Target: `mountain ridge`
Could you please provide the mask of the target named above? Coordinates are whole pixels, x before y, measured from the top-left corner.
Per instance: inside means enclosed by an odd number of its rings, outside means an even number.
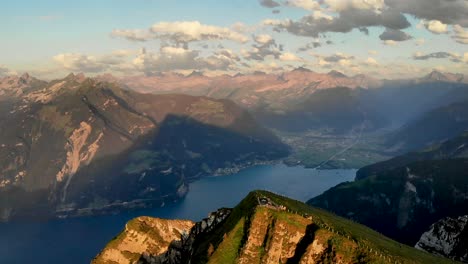
[[[253,191],[248,195],[233,209],[221,209],[210,214],[208,218],[196,223],[192,229],[180,238],[169,244],[160,243],[155,249],[165,249],[166,253],[154,255],[150,253],[140,251],[120,263],[130,263],[134,261],[141,263],[295,263],[402,263],[427,263],[431,262],[444,263],[448,261],[397,243],[365,227],[318,209],[310,207],[300,202],[265,191]],[[117,250],[127,242],[121,238],[126,236],[126,230],[117,237],[117,241],[113,241],[94,259],[93,263],[110,263],[103,257],[103,253],[112,250]],[[161,220],[155,219],[156,224]]]
[[[5,161],[0,168],[0,214],[3,220],[15,217],[25,218],[43,215],[47,217],[53,215],[62,217],[115,211],[121,208],[161,205],[164,201],[172,201],[184,196],[189,182],[204,175],[236,170],[243,167],[271,161],[287,155],[289,149],[270,131],[258,125],[250,114],[231,101],[184,95],[146,95],[123,89],[118,84],[103,82],[73,74],[62,80],[52,81],[45,87],[21,95],[21,100],[16,100],[9,104],[0,123],[4,129],[0,133],[0,157]]]

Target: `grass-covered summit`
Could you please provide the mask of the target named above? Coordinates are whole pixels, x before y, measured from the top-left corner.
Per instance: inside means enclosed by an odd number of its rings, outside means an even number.
[[[180,240],[175,241],[168,246],[166,252],[155,256],[147,253],[142,253],[138,263],[277,263],[450,263],[450,261],[430,255],[394,241],[364,226],[295,200],[265,191],[253,191],[234,208],[225,212],[229,212],[228,217],[224,213],[218,221],[214,215],[194,225],[189,234],[181,236]],[[155,230],[149,230],[150,234]]]

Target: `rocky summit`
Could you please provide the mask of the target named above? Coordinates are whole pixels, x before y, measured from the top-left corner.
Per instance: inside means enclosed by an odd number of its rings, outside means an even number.
[[[381,263],[450,263],[449,261],[398,243],[361,225],[293,200],[266,191],[253,191],[233,209],[224,208],[210,214],[209,217],[195,224],[189,222],[176,220],[172,221],[145,217],[132,220],[126,225],[124,231],[108,244],[104,250],[94,259],[92,263],[235,263]],[[184,230],[167,228],[178,223],[186,223]],[[177,235],[170,244],[165,238]],[[165,236],[159,236],[162,232]]]

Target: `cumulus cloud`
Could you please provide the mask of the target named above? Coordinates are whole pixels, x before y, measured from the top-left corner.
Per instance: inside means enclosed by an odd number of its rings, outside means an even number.
[[[402,13],[413,15],[418,18],[426,20],[437,20],[445,24],[459,24],[463,26],[468,26],[468,2],[465,0],[410,0],[412,1],[404,0],[385,0],[385,4],[390,8]]]
[[[131,30],[115,29],[111,32],[111,37],[121,37],[131,41],[142,41],[140,42],[146,41],[153,38],[152,34],[146,30],[135,29]]]
[[[285,31],[295,35],[301,36],[318,37],[323,34],[331,32],[346,33],[356,29],[368,35],[368,27],[383,27],[389,30],[394,30],[396,31],[386,33],[381,37],[386,41],[385,45],[395,45],[397,41],[402,41],[411,38],[405,33],[401,32],[402,29],[408,28],[410,24],[406,18],[406,15],[414,16],[422,20],[421,26],[425,27],[430,31],[437,34],[446,33],[449,25],[458,25],[458,32],[465,31],[462,27],[468,27],[468,1],[464,0],[348,0],[288,0],[283,3],[288,6],[299,7],[313,12],[297,20],[285,19],[287,20],[277,20],[269,19],[263,21],[263,25],[272,26],[275,31]],[[467,42],[463,37],[454,38],[456,41],[463,44]]]
[[[320,5],[317,1],[313,0],[288,0],[290,1],[286,1],[286,5],[290,6],[295,7],[301,8],[307,10],[319,10],[321,9]]]
[[[148,30],[128,30],[116,29],[112,31],[111,35],[115,37],[122,37],[132,41],[146,41],[152,39],[159,39],[179,44],[186,44],[193,41],[216,40],[229,40],[244,43],[248,41],[248,38],[244,35],[236,31],[229,28],[202,24],[198,21],[176,21],[174,22],[160,22],[155,24]]]
[[[107,55],[101,56],[94,56],[76,53],[69,53],[59,54],[53,57],[54,61],[66,70],[78,72],[96,73],[100,72],[109,71],[123,72],[130,73],[141,72],[147,75],[151,75],[160,72],[178,70],[218,70],[222,71],[232,69],[240,60],[239,56],[229,49],[222,49],[214,51],[211,55],[204,57],[200,56],[200,51],[196,50],[192,50],[180,47],[168,46],[162,46],[158,52],[151,52],[142,47],[139,52],[131,51],[117,51]]]
[[[384,40],[383,43],[384,45],[389,46],[396,46],[398,43],[396,41],[392,40]]]
[[[454,53],[446,52],[437,52],[426,54],[424,54],[420,52],[416,52],[413,56],[413,59],[416,60],[420,60],[439,59],[449,59],[453,62],[462,62],[464,61],[463,57],[458,54]]]
[[[426,28],[427,29],[433,33],[438,34],[446,33],[447,31],[447,24],[445,24],[441,22],[438,20],[431,20],[429,21],[423,21],[423,24]]]
[[[302,59],[296,55],[292,53],[288,52],[281,54],[279,57],[280,60],[283,61],[294,61],[299,62],[297,61],[302,61]]]
[[[202,24],[198,21],[178,21],[174,22],[160,22],[153,25],[150,30],[153,33],[159,38],[173,40],[178,43],[185,43],[193,41],[208,40],[230,40],[242,43],[248,42],[248,38],[242,34],[225,27],[221,27]]]
[[[298,52],[304,52],[312,49],[321,47],[322,45],[322,44],[319,40],[315,40],[312,42],[308,43],[305,45],[298,48]],[[329,44],[328,42],[325,43]]]
[[[311,55],[316,57],[317,59],[317,65],[323,67],[328,68],[345,67],[349,67],[353,66],[352,62],[355,60],[355,56],[345,54],[340,52],[337,52],[337,53],[325,56],[323,56],[319,54],[315,54],[311,53]]]
[[[332,10],[340,12],[341,11],[352,9],[369,10],[371,10],[375,12],[380,13],[381,11],[385,6],[384,0],[325,0],[325,2]]]
[[[71,71],[89,72],[94,73],[103,71],[109,68],[113,64],[117,61],[112,61],[108,58],[100,58],[77,53],[62,53],[64,54],[59,54],[53,57],[53,60],[59,64],[64,68]]]
[[[273,44],[274,42],[273,38],[269,35],[267,34],[262,34],[254,36],[254,41],[262,45],[266,45]]]
[[[274,8],[279,6],[281,5],[277,2],[273,0],[259,0],[260,5],[261,5],[268,8]]]
[[[379,37],[381,40],[386,41],[390,40],[399,42],[408,40],[412,38],[411,36],[404,32],[400,30],[391,29],[387,28]]]
[[[378,63],[376,59],[371,57],[367,58],[366,62],[365,60],[366,65],[373,66],[378,65]]]
[[[330,32],[346,33],[356,29],[365,30],[365,28],[375,26],[381,26],[389,29],[400,30],[409,27],[410,24],[404,15],[398,12],[391,10],[385,9],[381,12],[374,12],[374,10],[362,9],[346,9],[341,11],[336,17],[331,16],[325,17],[318,17],[316,13],[305,16],[298,20],[294,21],[289,19],[285,20],[275,20],[269,19],[263,21],[263,25],[273,26],[274,30],[279,31],[286,31],[292,34],[300,36],[319,37],[320,34]]]
[[[452,37],[455,41],[461,44],[468,44],[468,30],[464,29],[462,26],[458,25],[454,25],[453,28],[454,34]]]
[[[354,56],[349,55],[342,53],[335,53],[335,54],[328,56],[326,56],[322,58],[324,61],[333,63],[334,62],[339,62],[345,60],[350,60],[354,59]]]
[[[133,64],[138,70],[143,72],[147,75],[151,75],[158,72],[177,70],[198,70],[202,69],[211,70],[226,70],[230,68],[239,60],[237,56],[233,54],[230,50],[223,50],[216,52],[212,55],[207,57],[200,57],[199,51],[191,50],[178,47],[161,47],[159,54],[155,54],[142,49],[138,55],[133,61]]]
[[[269,35],[265,34],[261,34],[253,37],[255,44],[253,44],[249,50],[242,50],[241,52],[246,60],[253,60],[262,61],[266,59],[266,57],[270,56],[277,59],[281,54],[282,46],[277,44],[275,40]]]

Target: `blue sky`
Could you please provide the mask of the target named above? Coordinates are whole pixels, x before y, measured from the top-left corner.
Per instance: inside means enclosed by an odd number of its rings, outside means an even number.
[[[119,75],[149,74],[160,70],[187,72],[198,70],[213,74],[255,71],[283,71],[302,66],[321,72],[337,69],[348,74],[369,73],[390,78],[404,74],[410,76],[422,75],[433,69],[455,72],[468,73],[468,23],[464,17],[468,12],[468,4],[463,0],[450,1],[451,9],[437,9],[437,1],[442,8],[445,0],[412,0],[413,10],[403,0],[324,0],[320,2],[313,0],[226,0],[222,1],[162,0],[138,0],[22,1],[2,3],[2,15],[0,19],[0,30],[4,37],[0,43],[0,74],[28,72],[46,78],[55,78],[70,72],[83,72],[92,75],[108,72]],[[390,24],[383,18],[387,14],[401,13],[402,17],[395,16],[395,20],[406,20],[409,25]],[[143,40],[136,41],[128,36],[134,32],[144,35]],[[267,43],[258,42],[255,38],[267,35],[271,37]],[[391,40],[382,40],[381,35],[387,28]],[[298,50],[312,42],[321,43],[303,50]],[[354,18],[375,17],[368,21]],[[361,31],[362,27],[368,29],[368,36]],[[157,29],[149,30],[152,26],[161,23]],[[203,35],[203,30],[211,30],[209,34]],[[342,27],[352,24],[351,30]],[[426,8],[431,8],[430,12],[421,12]],[[447,10],[454,10],[452,14],[446,14]],[[187,36],[180,42],[180,35]],[[268,24],[265,20],[276,21]],[[431,7],[424,6],[430,2]]]

